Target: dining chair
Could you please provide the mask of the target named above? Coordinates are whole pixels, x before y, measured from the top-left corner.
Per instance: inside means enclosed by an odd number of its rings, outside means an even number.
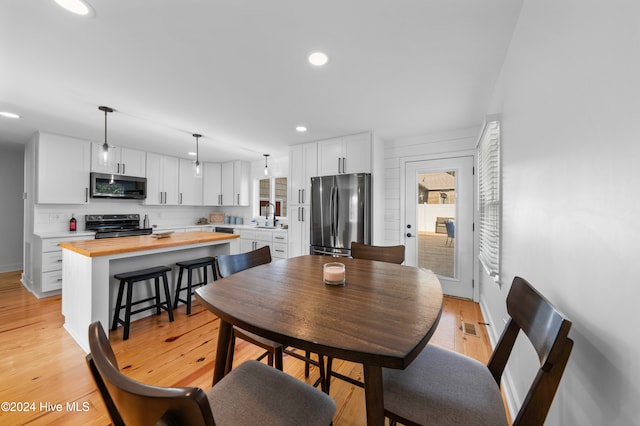
[[[314,365],[319,368],[320,376],[313,386],[320,384],[323,390],[325,386],[324,364],[323,359],[313,360],[308,352],[305,356],[301,355],[277,342],[262,337],[255,334],[234,326],[227,359],[225,372],[228,373],[233,368],[233,362],[235,343],[235,339],[239,338],[266,350],[257,360],[261,360],[266,356],[269,364],[280,370],[283,370],[283,352],[298,359],[305,361],[305,377],[309,377],[309,364]],[[240,271],[271,262],[270,248],[266,246],[249,252],[231,255],[217,255],[217,261],[218,273],[221,278],[229,276]]]
[[[542,425],[547,415],[573,347],[573,341],[568,336],[572,323],[532,286],[522,278],[515,276],[506,300],[507,310],[510,318],[497,344],[487,365],[458,353],[429,344],[405,370],[383,369],[383,377],[385,414],[393,425],[397,422],[407,425],[439,424],[444,425],[464,424],[487,425],[507,425],[507,418],[500,390],[501,378],[517,337],[522,330],[537,353],[540,362],[540,366],[512,425]]]
[[[120,373],[116,357],[100,322],[94,322],[89,327],[89,342],[90,352],[85,358],[115,426],[128,425],[220,425],[257,424],[299,425],[303,424],[330,425],[336,409],[335,403],[327,395],[303,382],[254,360],[246,361],[207,392],[197,387],[162,387],[149,385],[134,380]]]
[[[360,259],[380,261],[389,263],[402,264],[405,259],[405,245],[384,246],[369,245],[353,241],[351,244],[351,257],[355,259]],[[365,384],[361,381],[334,371],[332,370],[333,358],[327,356],[327,365],[325,369],[326,383],[325,387],[327,394],[329,394],[331,377],[335,377],[352,384],[363,388]]]
[[[453,244],[455,236],[455,222],[450,220],[446,222],[445,221],[445,225],[447,233],[447,237],[445,243],[446,246],[451,247]]]
[[[351,243],[351,257],[357,259],[361,259],[381,261],[390,263],[401,264],[405,261],[405,245],[387,246],[379,246],[363,244],[355,241]]]
[[[266,357],[269,365],[279,370],[283,369],[283,345],[249,332],[238,327],[234,326],[227,359],[225,374],[232,370],[233,363],[234,351],[236,338],[240,338],[265,350],[257,359],[259,361]],[[228,255],[218,255],[216,261],[219,277],[223,278],[244,270],[257,266],[268,263],[272,260],[269,246],[265,246],[252,251],[238,254]]]

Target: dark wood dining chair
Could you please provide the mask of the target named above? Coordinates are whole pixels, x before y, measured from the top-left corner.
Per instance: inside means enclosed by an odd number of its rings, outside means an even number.
[[[283,352],[298,359],[305,361],[306,365],[305,370],[305,377],[309,377],[309,364],[314,365],[319,368],[320,375],[319,379],[315,382],[314,386],[321,384],[323,391],[325,384],[324,363],[322,359],[315,360],[311,358],[308,352],[306,356],[301,355],[277,342],[262,337],[255,334],[234,326],[226,364],[226,372],[232,371],[234,352],[236,338],[240,338],[265,350],[257,359],[259,361],[266,357],[269,364],[280,370],[283,370]],[[222,278],[229,276],[240,271],[271,262],[270,248],[266,246],[249,252],[231,255],[218,255],[217,259],[218,275]]]
[[[330,425],[336,409],[335,403],[327,395],[295,378],[253,360],[245,362],[207,392],[197,387],[161,387],[144,384],[121,374],[112,348],[100,322],[94,322],[89,327],[89,353],[86,360],[101,395],[106,405],[114,425],[192,425],[257,424],[299,425],[303,424]]]
[[[361,259],[381,261],[390,263],[401,264],[405,261],[405,245],[385,246],[368,245],[356,242],[351,242],[351,257],[357,259]]]
[[[500,392],[501,378],[519,332],[523,331],[536,351],[541,365],[512,425],[543,425],[572,350],[573,342],[568,336],[572,323],[523,278],[515,277],[506,300],[507,310],[510,318],[487,365],[458,353],[429,344],[405,370],[383,369],[383,377],[385,414],[394,425],[396,421],[406,425],[424,425],[431,424],[452,425],[464,424],[507,425],[507,418]]]
[[[236,338],[240,338],[265,350],[257,359],[259,361],[266,357],[269,365],[279,370],[283,370],[283,348],[282,344],[273,341],[254,334],[240,328],[234,326],[226,364],[226,373],[232,370],[233,363],[234,351]],[[249,252],[231,255],[218,255],[216,262],[218,270],[218,275],[222,278],[227,277],[240,271],[271,262],[271,255],[269,246],[265,246]]]
[[[380,261],[389,263],[402,264],[405,259],[405,245],[385,246],[368,245],[353,241],[351,244],[351,257],[355,259],[360,259]],[[360,387],[364,387],[364,383],[359,380],[353,378],[334,371],[332,367],[333,363],[333,357],[327,357],[327,365],[325,370],[326,382],[325,389],[329,394],[331,377],[335,377],[342,380]]]

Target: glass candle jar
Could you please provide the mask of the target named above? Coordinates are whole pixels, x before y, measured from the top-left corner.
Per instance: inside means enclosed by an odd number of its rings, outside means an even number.
[[[323,265],[323,283],[331,285],[345,285],[345,265],[342,263],[334,262],[330,262]]]

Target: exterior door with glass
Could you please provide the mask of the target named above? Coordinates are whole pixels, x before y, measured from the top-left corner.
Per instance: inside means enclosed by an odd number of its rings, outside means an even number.
[[[405,191],[405,228],[406,264],[432,270],[440,279],[445,294],[463,298],[473,299],[473,255],[474,251],[473,216],[474,185],[473,174],[474,161],[472,156],[448,158],[410,162],[406,162]]]

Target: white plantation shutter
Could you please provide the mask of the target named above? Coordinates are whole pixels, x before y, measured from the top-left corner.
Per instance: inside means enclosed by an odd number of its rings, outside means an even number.
[[[479,259],[486,271],[495,281],[499,283],[500,261],[500,235],[501,203],[500,176],[501,172],[500,161],[500,121],[486,121],[483,132],[478,143],[478,169],[480,222],[479,227]]]

